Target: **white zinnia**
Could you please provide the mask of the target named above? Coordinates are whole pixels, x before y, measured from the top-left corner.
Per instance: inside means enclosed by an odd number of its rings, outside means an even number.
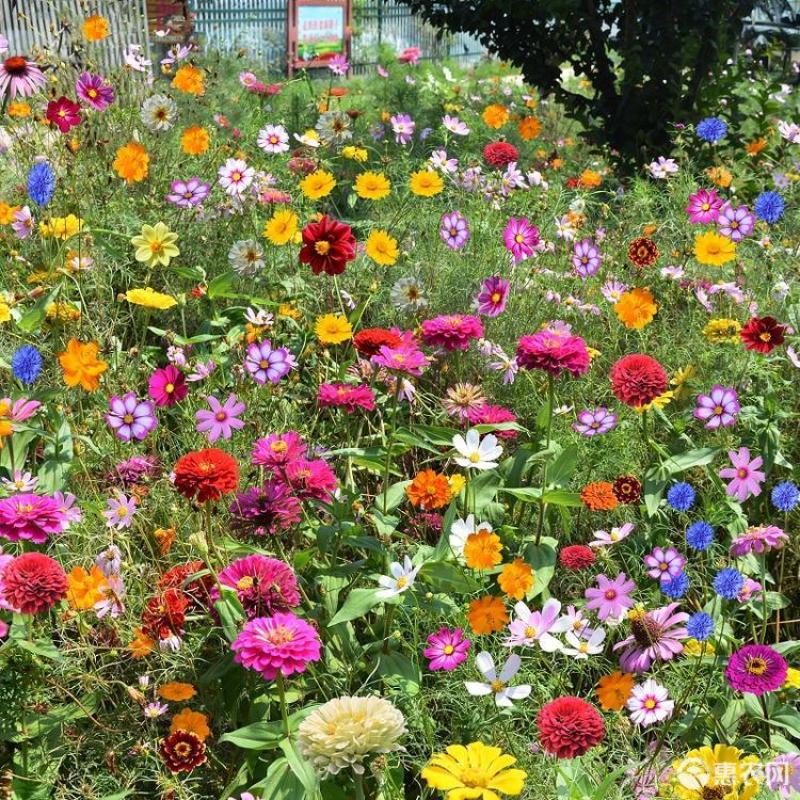
[[[469,429],[465,437],[458,434],[453,437],[452,442],[453,446],[460,455],[454,459],[459,466],[481,470],[493,469],[498,466],[497,460],[503,453],[502,447],[497,444],[497,438],[491,434],[487,434],[482,440],[477,429]]]

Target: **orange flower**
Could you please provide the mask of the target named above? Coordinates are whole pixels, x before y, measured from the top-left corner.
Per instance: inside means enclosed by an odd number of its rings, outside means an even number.
[[[185,708],[173,717],[170,727],[170,734],[180,730],[187,731],[195,734],[201,741],[205,741],[210,735],[210,729],[208,723],[208,717],[203,713],[194,711],[189,708]]]
[[[74,387],[80,384],[86,391],[95,391],[99,386],[99,376],[108,369],[108,363],[97,358],[99,346],[96,342],[81,343],[73,337],[69,342],[66,350],[58,355],[64,375],[64,381],[68,387]]]
[[[531,566],[520,558],[516,558],[512,563],[504,565],[498,580],[501,589],[508,597],[517,600],[522,600],[528,592],[534,586],[535,578]]]
[[[201,96],[205,93],[204,78],[204,74],[203,70],[191,64],[186,64],[178,69],[171,83],[172,86],[180,91],[197,96]]]
[[[155,642],[143,633],[142,628],[134,628],[134,638],[127,647],[133,658],[138,659],[144,658],[155,649]]]
[[[439,508],[447,504],[451,498],[450,486],[447,477],[429,469],[421,471],[406,488],[406,493],[412,505],[418,506],[424,510],[430,510]]]
[[[31,115],[31,109],[28,103],[21,101],[14,101],[9,103],[7,111],[10,117],[23,118]]]
[[[618,711],[623,708],[630,696],[634,685],[633,674],[617,671],[599,679],[596,691],[601,707],[607,711]]]
[[[116,157],[112,165],[117,174],[128,183],[142,182],[149,174],[149,156],[143,146],[139,142],[131,141],[119,148],[116,153]]]
[[[709,178],[713,183],[721,188],[727,188],[731,184],[733,177],[729,170],[723,167],[710,167],[705,171]]]
[[[501,563],[502,559],[501,553],[502,545],[499,536],[487,530],[483,530],[468,535],[465,543],[463,552],[467,566],[473,569],[489,569]]]
[[[470,602],[468,614],[468,620],[473,632],[477,635],[482,634],[490,634],[502,630],[508,622],[509,618],[502,599],[492,595],[488,595]]]
[[[579,183],[581,187],[588,188],[592,188],[600,186],[602,182],[602,177],[598,172],[588,169],[583,172],[579,178]]]
[[[749,156],[755,156],[759,154],[767,145],[766,140],[762,137],[746,144],[746,151]]]
[[[618,506],[618,501],[613,492],[613,487],[611,483],[607,482],[593,482],[585,485],[580,494],[581,500],[587,508],[593,511],[606,510],[612,510]]]
[[[67,599],[70,605],[77,610],[84,610],[91,609],[98,602],[102,600],[108,585],[106,578],[99,566],[94,565],[90,571],[78,566],[72,569],[67,578]]]
[[[208,131],[200,126],[192,126],[185,129],[182,134],[180,142],[183,150],[187,155],[202,155],[208,150],[210,137]]]
[[[84,38],[91,42],[98,42],[108,37],[110,32],[108,20],[101,15],[92,15],[85,19],[82,25],[82,30]]]
[[[498,129],[505,125],[509,118],[509,113],[507,108],[501,104],[490,104],[483,112],[482,117],[487,126],[494,129]]]
[[[535,139],[540,135],[542,129],[542,125],[538,118],[530,116],[531,117],[525,117],[518,123],[518,130],[520,135],[523,140],[528,141]]]
[[[613,306],[619,320],[629,329],[641,329],[653,321],[658,309],[651,292],[646,288],[634,288],[623,293],[618,302]]]
[[[188,700],[195,696],[197,692],[195,688],[192,684],[179,682],[168,682],[158,687],[157,692],[163,699],[173,702],[179,702]]]
[[[164,555],[168,554],[176,538],[176,533],[174,528],[162,529],[164,528],[158,528],[153,534],[158,543],[160,554]]]

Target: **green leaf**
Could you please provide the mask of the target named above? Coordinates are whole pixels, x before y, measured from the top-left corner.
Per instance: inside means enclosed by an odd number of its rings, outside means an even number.
[[[545,591],[553,577],[557,558],[557,540],[550,537],[543,537],[538,545],[531,543],[526,546],[524,555],[525,561],[533,567],[535,580],[530,596],[535,597]]]
[[[273,722],[259,721],[220,736],[220,742],[228,742],[240,748],[247,750],[264,750],[277,748],[284,737],[283,725],[282,721]]]
[[[438,561],[425,562],[418,576],[423,578],[433,591],[447,594],[462,593],[471,593],[479,590],[480,584],[460,566],[452,562]]]
[[[210,281],[207,288],[207,296],[211,299],[232,295],[232,290],[238,274],[233,271],[229,271],[219,275]]]
[[[64,487],[65,479],[73,458],[74,449],[71,429],[67,417],[62,417],[58,429],[52,438],[47,441],[44,448],[44,460],[37,474],[42,488],[49,493],[59,491]]]
[[[718,447],[705,447],[691,450],[671,456],[661,464],[672,475],[700,466],[706,465],[712,462],[717,455],[722,452],[722,448]]]
[[[356,588],[351,591],[348,596],[343,605],[337,612],[328,624],[328,627],[332,627],[343,622],[349,621],[357,618],[363,616],[382,601],[377,595],[379,589],[375,588]]]
[[[387,683],[397,687],[407,696],[414,696],[418,694],[420,689],[420,675],[418,667],[407,657],[400,653],[381,653],[378,673],[386,679]]]
[[[542,492],[540,488],[536,487],[524,487],[522,488],[502,488],[499,490],[501,493],[510,495],[524,503],[537,503],[541,502]]]
[[[412,482],[409,480],[405,480],[393,484],[389,486],[385,494],[385,505],[384,502],[384,492],[375,497],[374,507],[384,513],[393,510],[399,506],[405,498],[405,489]]]
[[[228,587],[222,587],[222,595],[220,599],[216,601],[214,605],[220,617],[221,624],[225,637],[229,642],[233,642],[238,635],[240,626],[245,621],[245,616],[244,611],[235,591]]]
[[[258,796],[272,800],[305,800],[304,786],[292,771],[286,758],[282,756],[271,763],[268,769],[266,778],[250,788],[252,792]]]
[[[579,494],[574,492],[570,492],[563,489],[556,489],[552,490],[547,490],[544,495],[544,501],[546,504],[566,507],[581,507],[582,503]]]
[[[27,311],[22,316],[17,322],[17,326],[23,331],[30,334],[38,330],[45,318],[48,306],[54,301],[61,288],[59,284],[45,296],[41,298]]]
[[[576,445],[571,445],[564,449],[552,464],[548,468],[547,476],[548,482],[560,487],[567,485],[574,473],[577,465],[578,455],[578,449]]]
[[[310,799],[317,795],[319,786],[319,780],[312,766],[306,761],[302,757],[296,749],[291,739],[284,738],[279,745],[285,756],[290,769],[295,776],[302,784],[306,792],[305,797]]]

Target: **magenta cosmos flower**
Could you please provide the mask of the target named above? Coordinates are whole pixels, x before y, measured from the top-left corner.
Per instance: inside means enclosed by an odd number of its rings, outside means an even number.
[[[444,242],[450,249],[457,250],[462,249],[470,237],[470,231],[466,218],[458,211],[442,214],[440,225],[440,236]]]
[[[760,456],[751,460],[749,448],[743,447],[736,451],[727,452],[733,467],[721,469],[718,474],[720,478],[731,479],[726,488],[726,495],[736,497],[741,504],[751,496],[758,496],[761,492],[761,484],[765,479],[765,473],[757,469],[763,465],[763,460]]]
[[[220,584],[234,589],[248,619],[253,619],[260,616],[268,616],[277,612],[284,612],[299,605],[300,601],[297,581],[294,571],[283,561],[258,554],[254,554],[236,560],[218,574]],[[213,587],[211,594],[212,600],[219,600],[219,588]]]
[[[716,222],[721,208],[723,204],[722,198],[718,196],[716,190],[711,190],[701,189],[689,196],[689,201],[685,211],[689,214],[690,220],[693,224],[705,224]]]
[[[293,355],[285,347],[273,348],[269,339],[258,343],[251,343],[247,350],[244,365],[256,383],[263,385],[268,382],[276,384],[284,377],[297,365]]]
[[[76,81],[76,93],[78,98],[94,109],[101,112],[105,110],[114,102],[115,96],[114,89],[101,75],[83,71]]]
[[[463,632],[461,628],[451,630],[443,626],[438,632],[427,637],[428,647],[423,651],[423,655],[429,660],[428,668],[432,671],[452,671],[467,659],[467,655],[472,642],[463,638]]]
[[[595,275],[601,266],[601,254],[599,249],[592,239],[585,238],[580,241],[576,242],[573,247],[573,254],[571,259],[573,267],[577,275],[584,279]]]
[[[768,550],[782,547],[789,540],[787,534],[779,527],[772,525],[752,526],[742,535],[734,539],[730,549],[730,554],[734,557],[743,557],[750,553],[762,554]]]
[[[37,65],[23,56],[13,55],[0,62],[0,97],[7,95],[12,100],[18,95],[25,97],[29,97],[33,95],[46,85],[46,78]]]
[[[158,407],[172,406],[185,398],[188,393],[188,389],[185,378],[178,368],[171,364],[165,367],[155,370],[149,380],[148,394]]]
[[[36,544],[44,544],[50,535],[59,534],[67,527],[67,520],[58,501],[53,497],[28,493],[23,493],[0,499],[0,536],[10,541],[30,541]]]
[[[157,425],[153,405],[147,401],[140,401],[132,391],[121,397],[113,395],[109,402],[109,412],[105,417],[107,423],[121,441],[128,442],[132,439],[143,440]]]
[[[697,405],[693,412],[693,416],[697,419],[704,421],[704,427],[712,430],[721,427],[728,427],[733,425],[740,410],[737,393],[733,387],[724,387],[718,384],[713,386],[709,394],[702,394],[697,396]]]
[[[81,122],[80,106],[69,98],[62,96],[59,99],[50,101],[47,106],[45,115],[47,120],[57,126],[61,132],[66,134],[74,127],[78,126]]]
[[[566,330],[547,327],[535,334],[522,336],[518,343],[516,357],[520,367],[527,369],[541,369],[556,378],[563,372],[567,370],[574,378],[588,372],[590,362],[589,354],[584,340],[579,336],[573,335]]]
[[[733,207],[730,202],[726,202],[720,210],[716,221],[719,233],[735,242],[739,242],[753,232],[755,218],[744,205]]]
[[[193,177],[185,181],[179,180],[175,180],[171,183],[170,192],[166,196],[166,200],[181,208],[188,208],[199,205],[208,197],[210,190],[210,185],[197,177]]]
[[[611,412],[605,407],[600,407],[593,409],[585,409],[577,414],[577,422],[573,424],[573,429],[582,435],[589,437],[606,434],[615,428],[617,424],[617,415]]]
[[[505,309],[510,289],[510,285],[508,281],[499,276],[495,275],[485,279],[482,283],[480,291],[476,297],[477,309],[479,314],[493,318],[499,316]]]
[[[526,217],[519,218],[511,217],[503,233],[505,248],[512,254],[515,264],[532,255],[540,240],[538,228],[530,223]]]
[[[624,573],[620,573],[613,581],[603,574],[596,575],[597,588],[588,587],[585,591],[585,596],[588,601],[586,605],[587,610],[597,610],[598,618],[602,621],[610,617],[615,618],[621,617],[627,609],[633,608],[634,603],[629,594],[634,590],[636,585],[634,581],[628,579]]]
[[[479,318],[471,315],[443,315],[430,320],[423,321],[421,327],[423,340],[427,345],[442,347],[446,350],[451,351],[459,350],[464,351],[468,349],[470,341],[482,337],[484,332],[482,324]]]
[[[686,563],[687,559],[673,547],[666,548],[656,547],[651,553],[645,556],[643,560],[648,569],[648,575],[652,578],[663,581],[667,581],[681,573]]]
[[[614,645],[614,650],[622,650],[620,657],[620,665],[625,672],[641,673],[647,671],[656,660],[668,661],[683,651],[681,640],[687,637],[687,631],[682,625],[690,616],[684,612],[673,613],[679,604],[673,603],[649,612],[641,610],[629,613],[632,635]]]
[[[265,680],[274,680],[279,674],[285,677],[304,672],[309,663],[320,660],[321,650],[321,642],[317,631],[310,624],[291,613],[278,612],[271,616],[255,618],[249,621],[231,645],[235,661],[246,668],[259,672]]]
[[[788,669],[788,664],[782,655],[768,645],[751,644],[743,647],[731,655],[725,671],[725,677],[732,689],[739,692],[760,695],[780,689],[786,680]]]
[[[214,395],[206,398],[210,410],[201,409],[196,412],[195,416],[197,420],[196,431],[202,433],[206,433],[209,442],[213,443],[221,437],[227,440],[232,437],[233,430],[241,430],[244,426],[244,421],[238,418],[246,409],[245,403],[238,401],[236,395],[231,393],[223,405]]]

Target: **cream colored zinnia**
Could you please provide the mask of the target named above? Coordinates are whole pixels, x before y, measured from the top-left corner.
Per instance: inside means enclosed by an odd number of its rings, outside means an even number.
[[[398,741],[406,732],[405,717],[390,701],[377,697],[354,697],[346,696],[331,700],[313,711],[299,726],[298,746],[301,753],[314,767],[320,775],[337,773],[350,766],[357,774],[364,774],[364,760],[370,755],[387,753],[402,749]]]

